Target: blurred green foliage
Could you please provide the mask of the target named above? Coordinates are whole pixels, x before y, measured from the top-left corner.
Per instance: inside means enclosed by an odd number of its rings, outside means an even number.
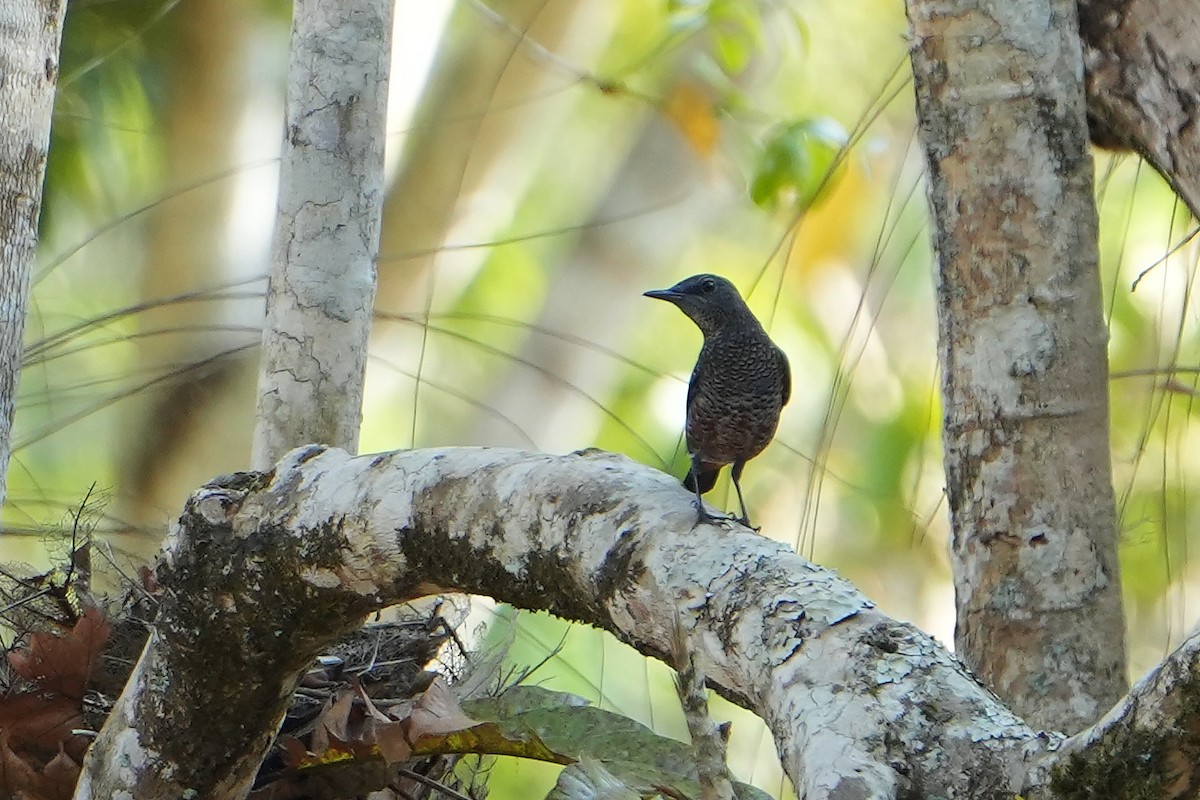
[[[770,132],[763,145],[750,187],[750,199],[758,205],[770,208],[778,205],[786,194],[790,199],[790,204],[796,212],[803,212],[816,200],[820,192],[834,177],[834,167],[848,140],[838,125],[827,120],[803,120],[786,124]]]

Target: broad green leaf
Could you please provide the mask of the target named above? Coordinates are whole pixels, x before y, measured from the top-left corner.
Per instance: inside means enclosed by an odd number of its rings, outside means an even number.
[[[413,754],[470,753],[492,755],[510,755],[568,765],[574,758],[551,750],[532,729],[519,730],[505,727],[492,721],[471,718],[464,713],[452,691],[441,680],[435,680],[414,708],[408,721]]]
[[[741,0],[724,0],[712,4],[709,11],[709,18],[712,28],[717,59],[723,70],[730,75],[736,75],[744,70],[749,63],[752,56],[763,49],[761,17],[754,6]]]
[[[774,129],[765,142],[750,187],[751,199],[761,207],[775,207],[785,201],[797,210],[802,210],[812,205],[826,185],[839,153],[847,140],[846,131],[837,123],[825,117],[793,122]]]
[[[647,727],[622,715],[591,706],[583,698],[534,686],[514,686],[495,698],[482,698],[464,702],[463,709],[475,719],[494,722],[505,736],[513,738],[535,735],[553,751],[576,759],[591,758],[602,762],[605,768],[627,785],[645,793],[656,785],[672,786],[692,797],[699,796],[693,752],[689,745],[657,734]],[[768,795],[751,786],[738,783],[735,787],[738,797],[744,800],[767,800]]]
[[[642,795],[627,785],[605,768],[602,763],[592,758],[585,757],[579,762],[567,767],[562,771],[556,784],[545,800],[641,800]]]

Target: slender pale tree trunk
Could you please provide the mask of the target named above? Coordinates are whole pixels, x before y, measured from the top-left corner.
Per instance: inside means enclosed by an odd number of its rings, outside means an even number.
[[[357,440],[378,239],[392,6],[390,0],[301,0],[295,4],[276,262],[270,287],[254,456],[256,463],[267,463],[290,442],[333,441],[352,448]],[[135,670],[95,746],[90,749],[75,795],[81,798],[135,797],[144,800],[185,797],[231,800],[245,797],[282,717],[298,674],[312,657],[314,644],[356,625],[372,603],[362,601],[321,607],[303,585],[284,586],[271,604],[289,615],[315,612],[328,619],[319,638],[304,633],[297,616],[263,636],[245,634],[247,600],[260,584],[256,556],[245,550],[242,565],[226,574],[233,582],[218,586],[213,575],[195,577],[221,600],[222,611],[213,616],[196,603],[167,600]],[[206,694],[216,687],[206,672],[215,660],[238,665],[243,678],[219,700]],[[195,510],[202,516],[223,512],[207,506]]]
[[[953,526],[952,554],[958,605],[957,649],[971,667],[1022,715],[1038,726],[1074,731],[1093,721],[1116,701],[1126,686],[1124,636],[1109,448],[1106,342],[1097,265],[1097,230],[1082,83],[1082,65],[1074,0],[1044,0],[1015,4],[1002,0],[908,1],[920,134],[926,155],[939,261],[938,306],[947,486]]]
[[[274,263],[268,293],[252,462],[265,468],[290,447],[307,442],[330,443],[353,451],[357,446],[378,249],[393,5],[391,0],[301,0],[295,4]]]
[[[22,358],[31,269],[35,250],[51,124],[51,114],[58,77],[59,51],[66,5],[65,0],[8,0],[0,5],[0,113],[5,124],[0,125],[0,506],[5,499],[7,467],[11,456],[11,436],[15,397]]]

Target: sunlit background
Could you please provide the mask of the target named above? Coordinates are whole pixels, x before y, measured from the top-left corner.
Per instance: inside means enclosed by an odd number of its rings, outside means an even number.
[[[887,612],[954,642],[940,447],[932,263],[901,0],[690,0],[399,0],[397,11],[379,283],[361,451],[469,443],[564,452],[599,446],[682,476],[681,430],[686,382],[701,336],[683,314],[640,295],[697,272],[719,272],[734,281],[791,359],[795,388],[776,442],[745,470],[747,501],[763,531],[850,578]],[[188,493],[211,476],[247,467],[265,270],[273,236],[290,6],[277,0],[73,0],[69,7],[24,372],[21,379],[3,558],[41,564],[61,551],[54,534],[95,483],[105,500],[99,527],[122,569],[149,558]],[[1193,624],[1198,586],[1193,483],[1200,471],[1195,401],[1200,364],[1193,282],[1192,223],[1157,176],[1132,156],[1097,153],[1097,186],[1112,364],[1113,444],[1133,678],[1158,661]],[[687,735],[667,671],[599,632],[481,602],[471,624],[484,642],[509,641],[514,663],[537,664],[562,645],[532,679],[585,696],[681,739]],[[768,733],[748,715],[719,703],[715,716],[735,719],[730,754],[736,775],[774,793],[786,791]],[[554,769],[510,763],[495,769],[492,797],[522,797],[553,782]],[[725,479],[710,497],[717,505],[736,503]]]

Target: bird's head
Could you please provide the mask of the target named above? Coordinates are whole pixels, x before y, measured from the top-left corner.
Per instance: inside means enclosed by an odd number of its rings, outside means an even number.
[[[704,334],[715,332],[732,323],[745,323],[747,319],[754,320],[753,316],[733,284],[725,278],[710,274],[699,274],[683,280],[668,289],[647,291],[644,296],[667,301],[673,303],[692,319]]]

